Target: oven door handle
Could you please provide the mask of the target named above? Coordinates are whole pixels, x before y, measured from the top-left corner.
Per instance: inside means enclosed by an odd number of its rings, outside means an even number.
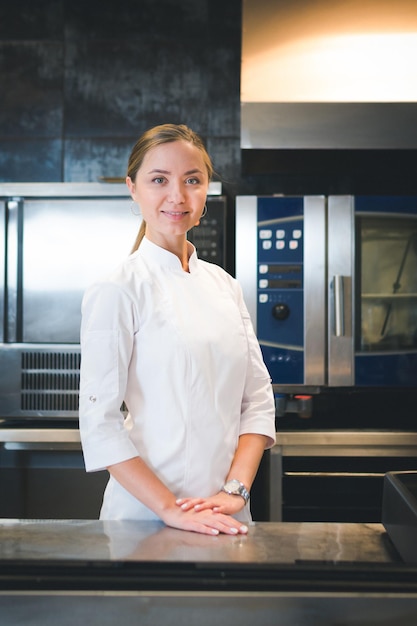
[[[341,275],[335,275],[334,278],[334,333],[336,337],[341,337],[345,335],[344,305],[344,277]]]

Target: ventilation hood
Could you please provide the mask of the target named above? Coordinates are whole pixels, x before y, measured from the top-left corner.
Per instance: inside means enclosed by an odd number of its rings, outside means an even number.
[[[417,147],[417,5],[413,0],[346,0],[336,3],[332,0],[321,0],[313,3],[309,0],[243,0],[243,17],[241,97],[241,148],[247,149],[400,149]]]

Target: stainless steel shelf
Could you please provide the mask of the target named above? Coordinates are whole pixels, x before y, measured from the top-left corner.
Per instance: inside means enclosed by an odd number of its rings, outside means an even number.
[[[78,429],[64,429],[52,428],[46,429],[33,428],[19,429],[8,428],[2,429],[0,427],[0,443],[12,444],[36,444],[74,443],[80,445],[80,435]]]
[[[417,455],[417,432],[401,431],[306,431],[300,432],[290,431],[286,432],[278,432],[276,436],[276,444],[272,451],[283,456],[399,456]]]

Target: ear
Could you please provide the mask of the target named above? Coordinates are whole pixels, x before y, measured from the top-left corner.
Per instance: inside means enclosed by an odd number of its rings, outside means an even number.
[[[126,179],[126,184],[129,190],[131,196],[135,201],[135,192],[136,194],[135,184],[129,176],[127,176]]]

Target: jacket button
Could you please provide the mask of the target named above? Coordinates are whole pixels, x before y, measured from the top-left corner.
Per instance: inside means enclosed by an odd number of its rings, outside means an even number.
[[[97,400],[96,396],[92,395],[89,397],[89,401],[93,403],[96,402],[96,398]]]

